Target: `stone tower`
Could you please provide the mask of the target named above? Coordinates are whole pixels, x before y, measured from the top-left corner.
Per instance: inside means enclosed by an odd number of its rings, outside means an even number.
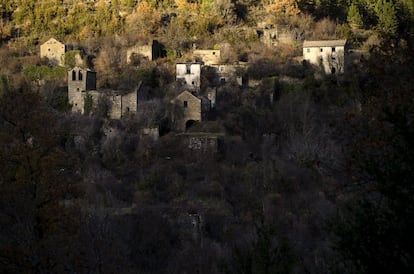
[[[87,69],[83,69],[79,67],[76,67],[69,71],[68,72],[68,95],[69,103],[72,104],[72,111],[77,112],[84,113],[84,99],[88,91],[96,91],[96,72]]]

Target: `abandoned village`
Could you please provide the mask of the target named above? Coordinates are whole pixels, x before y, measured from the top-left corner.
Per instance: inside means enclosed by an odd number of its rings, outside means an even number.
[[[412,181],[414,174],[414,0],[0,0],[0,273],[19,273],[266,274],[342,274],[414,273],[414,189]]]
[[[195,44],[191,54],[191,58],[184,63],[176,63],[175,71],[177,86],[173,98],[165,98],[164,104],[168,104],[166,115],[169,119],[171,129],[175,132],[189,137],[189,147],[194,149],[217,150],[217,139],[224,134],[224,131],[214,132],[190,130],[192,125],[214,120],[214,110],[217,104],[221,104],[217,100],[221,85],[232,84],[240,93],[255,89],[262,84],[260,80],[249,80],[248,70],[249,62],[243,61],[231,64],[222,62],[220,46],[215,49],[197,49]],[[67,96],[73,112],[83,114],[93,115],[98,112],[98,108],[105,108],[109,119],[119,119],[133,115],[139,115],[139,109],[152,99],[160,99],[149,96],[147,87],[141,82],[133,90],[98,90],[96,83],[100,73],[87,68],[79,53],[75,55],[76,66],[67,71]],[[348,56],[346,40],[318,40],[314,41],[300,41],[303,45],[303,55],[296,58],[299,63],[316,67],[320,74],[340,74],[344,73]],[[154,62],[159,58],[165,58],[165,51],[162,45],[156,39],[149,43],[128,48],[124,57],[128,63],[141,59],[147,62]],[[64,57],[68,46],[53,38],[40,45],[40,58],[47,58],[50,66],[64,66]],[[281,43],[293,43],[298,41],[298,34],[286,31],[281,31],[271,27],[256,30],[265,47],[271,47]],[[142,134],[148,134],[156,141],[159,137],[159,124],[155,123],[141,129]],[[269,104],[273,104],[274,99],[278,92],[275,88],[266,95]],[[201,85],[202,79],[206,80],[206,74],[209,78],[209,85]],[[199,128],[203,128],[202,124]]]

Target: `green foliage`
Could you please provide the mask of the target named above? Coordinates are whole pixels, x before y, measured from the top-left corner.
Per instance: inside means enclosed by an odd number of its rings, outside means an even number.
[[[52,97],[48,99],[48,104],[53,108],[59,111],[64,112],[68,112],[72,109],[72,105],[69,103],[67,89],[65,88],[60,88],[55,90],[54,90],[51,96]]]
[[[170,48],[169,47],[166,51],[168,52],[166,52],[166,56],[168,59],[172,59],[176,57],[176,53],[175,50],[174,50]]]
[[[62,67],[54,67],[42,66],[32,65],[23,69],[23,73],[28,79],[32,81],[41,80],[48,80],[63,79],[66,75],[66,69]]]
[[[84,98],[84,112],[87,116],[88,115],[91,113],[93,105],[93,99],[92,95],[88,94],[86,94]]]
[[[383,0],[378,0],[378,1],[375,8],[376,14],[378,18],[378,22],[377,26],[380,31],[385,34],[392,35],[392,36],[397,34],[398,26],[398,21],[393,3],[391,1]]]
[[[353,3],[349,8],[348,11],[347,20],[349,24],[352,28],[360,28],[363,26],[363,22],[357,6]]]
[[[0,18],[2,18],[9,19],[11,16],[13,8],[12,5],[11,1],[7,0],[0,0]]]
[[[81,53],[80,52],[79,50],[73,50],[65,53],[63,57],[62,57],[64,62],[63,62],[66,67],[71,68],[75,67],[76,65],[76,56]]]

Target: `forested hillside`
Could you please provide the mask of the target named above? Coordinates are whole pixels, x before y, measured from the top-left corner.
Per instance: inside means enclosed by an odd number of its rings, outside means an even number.
[[[175,0],[112,0],[0,0],[0,273],[360,273],[414,273],[414,149],[414,2],[410,0]],[[199,99],[207,101],[211,90],[216,91],[215,106],[204,118],[180,131],[174,128],[173,117],[183,115],[172,104],[185,87],[176,77],[176,63],[193,63],[193,49],[213,49],[221,52],[221,65],[238,64],[235,74],[248,78],[249,84],[219,79],[212,67],[202,70]],[[85,96],[83,114],[73,112],[68,97],[68,71],[76,66],[96,71],[97,89],[114,97],[138,88],[145,100],[136,111],[117,119],[110,119],[108,102],[102,99],[94,106],[91,97]],[[303,59],[303,40],[345,40],[347,62],[343,73],[327,73]],[[52,37],[64,43],[68,49],[62,58],[64,66],[54,66],[39,54],[40,45]],[[133,46],[148,44],[155,40],[162,44],[163,55],[154,61],[138,55],[127,61],[127,50]],[[290,34],[288,43],[264,43],[263,33],[270,28]],[[202,143],[190,143],[198,136],[217,141],[205,148]],[[147,133],[148,129],[156,129],[156,138]]]

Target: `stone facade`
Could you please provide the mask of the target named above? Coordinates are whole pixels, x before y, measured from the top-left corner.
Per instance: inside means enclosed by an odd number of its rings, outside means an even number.
[[[246,65],[240,64],[224,64],[220,65],[212,65],[209,67],[213,67],[216,71],[220,83],[234,82],[238,84],[239,86],[243,86],[245,83],[246,78],[243,72],[246,71]]]
[[[91,91],[96,91],[96,72],[78,67],[76,67],[69,71],[68,72],[68,96],[69,102],[72,106],[72,111],[82,113],[84,113],[84,103],[86,94]],[[94,95],[95,97],[98,95]]]
[[[66,51],[66,45],[53,38],[51,38],[40,46],[40,57],[43,58],[48,58],[50,65],[54,65],[55,66],[57,65],[62,66],[63,64],[63,56]]]
[[[193,56],[197,62],[201,62],[205,65],[221,64],[221,57],[220,50],[194,50],[193,52]]]
[[[200,89],[201,79],[201,63],[177,63],[176,66],[176,79],[179,80],[183,80],[188,87],[189,89],[198,91]]]
[[[188,142],[188,148],[192,150],[204,153],[216,153],[218,149],[218,136],[207,133],[206,134],[202,133],[195,133],[189,134],[190,133],[186,134]]]
[[[137,113],[137,92],[133,91],[128,93],[122,93],[115,91],[111,91],[106,93],[106,97],[108,98],[109,106],[109,117],[112,119],[119,119],[131,113]]]
[[[270,47],[272,46],[276,46],[280,44],[285,44],[292,45],[296,42],[304,39],[304,32],[298,29],[283,25],[278,25],[274,26],[270,24],[262,23],[256,31],[261,41],[266,45]]]
[[[172,106],[171,119],[174,125],[174,128],[179,131],[184,131],[194,122],[201,121],[205,120],[209,110],[210,110],[210,101],[206,98],[202,97],[198,97],[194,95],[188,91],[184,91],[177,95],[171,102]]]
[[[83,114],[85,111],[85,100],[86,96],[91,96],[92,102],[92,110],[97,109],[100,99],[105,100],[108,104],[108,114],[111,119],[119,119],[128,114],[129,113],[136,113],[137,109],[138,99],[137,90],[128,93],[110,90],[104,91],[96,91],[96,72],[86,69],[76,67],[68,72],[68,96],[69,102],[72,106],[72,111]]]
[[[143,45],[137,45],[128,49],[127,52],[127,63],[131,63],[134,55],[139,55],[145,58],[149,61],[152,61],[165,56],[164,52],[163,47],[157,40],[153,40],[152,43],[147,44]]]
[[[345,60],[346,40],[327,40],[323,41],[304,41],[303,46],[303,59],[314,65],[319,66],[328,74],[343,73],[345,66]]]

